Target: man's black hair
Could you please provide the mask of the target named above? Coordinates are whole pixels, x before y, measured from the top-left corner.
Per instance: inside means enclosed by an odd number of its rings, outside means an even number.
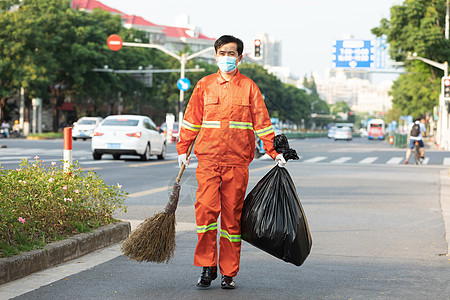
[[[217,39],[214,44],[215,51],[217,54],[217,50],[224,45],[230,43],[236,43],[237,45],[238,56],[242,55],[244,46],[243,42],[240,39],[230,35],[224,35]]]

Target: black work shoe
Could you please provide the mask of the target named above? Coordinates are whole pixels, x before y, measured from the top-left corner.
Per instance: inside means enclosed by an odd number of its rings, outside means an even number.
[[[234,278],[229,276],[223,275],[222,274],[221,281],[221,288],[224,289],[234,289],[235,287],[235,283],[233,279]]]
[[[203,267],[203,269],[201,275],[198,280],[197,286],[200,287],[205,288],[210,286],[212,280],[216,279],[217,277],[217,267],[215,266],[213,267]]]

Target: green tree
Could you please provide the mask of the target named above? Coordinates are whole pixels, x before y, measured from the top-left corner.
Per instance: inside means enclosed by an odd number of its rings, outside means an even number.
[[[438,104],[440,84],[440,79],[443,75],[443,71],[418,60],[410,61],[406,59],[409,53],[417,53],[418,56],[423,57],[439,62],[449,61],[450,55],[450,42],[444,39],[446,7],[446,0],[407,0],[400,5],[396,5],[391,8],[391,19],[382,19],[379,26],[372,29],[372,33],[378,36],[386,36],[390,46],[389,55],[398,62],[404,62],[404,66],[408,73],[401,75],[392,88],[393,102],[393,110],[399,110],[405,115],[421,116],[426,112],[432,111],[433,107]]]

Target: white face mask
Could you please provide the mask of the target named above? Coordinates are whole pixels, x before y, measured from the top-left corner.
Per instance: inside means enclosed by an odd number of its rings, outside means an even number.
[[[228,56],[219,56],[217,60],[217,64],[219,68],[222,72],[227,73],[233,72],[236,68],[236,62],[237,58],[236,57]]]

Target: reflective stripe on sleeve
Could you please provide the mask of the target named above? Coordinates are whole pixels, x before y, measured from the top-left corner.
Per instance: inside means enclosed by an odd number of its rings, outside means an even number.
[[[257,135],[259,136],[263,136],[271,133],[274,132],[272,125],[271,125],[267,127],[259,130],[256,130]]]
[[[231,242],[241,242],[241,235],[232,235],[228,234],[228,232],[224,230],[221,230],[220,233],[220,237],[223,237],[227,239]]]
[[[207,225],[197,226],[197,233],[205,233],[206,231],[213,230],[217,230],[217,222],[216,222],[214,223],[213,223],[209,225]]]
[[[246,129],[253,130],[253,124],[250,122],[240,122],[230,121],[229,126],[230,128],[241,129]]]
[[[190,123],[185,120],[183,120],[182,123],[182,127],[183,127],[189,130],[196,132],[200,131],[201,127],[201,125],[195,125]]]
[[[205,128],[220,128],[220,121],[203,121],[202,126],[200,127]]]

